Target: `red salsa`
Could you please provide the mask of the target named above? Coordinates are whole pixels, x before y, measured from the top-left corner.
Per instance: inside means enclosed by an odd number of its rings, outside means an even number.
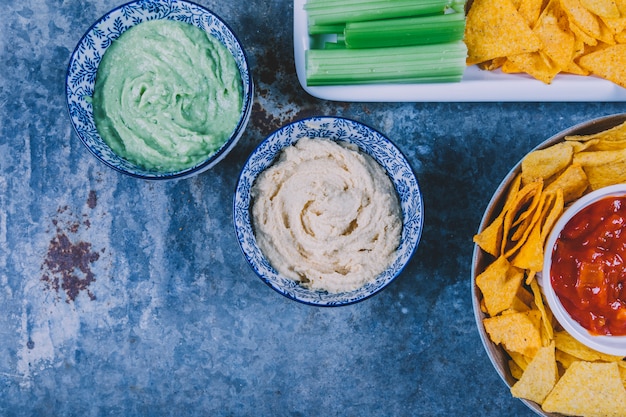
[[[626,335],[626,197],[607,197],[590,205],[575,215],[566,225],[560,234],[553,249],[551,272],[551,282],[555,292],[566,310],[572,317],[592,334],[601,335]]]

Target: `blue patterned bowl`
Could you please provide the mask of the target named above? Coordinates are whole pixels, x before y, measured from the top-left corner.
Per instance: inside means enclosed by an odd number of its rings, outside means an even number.
[[[239,178],[234,199],[234,224],[238,241],[244,256],[256,274],[268,285],[279,293],[291,299],[307,304],[321,306],[336,306],[352,304],[363,300],[379,292],[393,281],[401,272],[412,256],[420,240],[423,224],[423,202],[419,186],[413,170],[404,156],[388,139],[376,131],[358,122],[342,118],[330,117],[314,117],[289,124],[281,128],[266,138],[251,155],[244,166]],[[362,151],[373,157],[386,171],[393,183],[400,199],[403,217],[403,228],[400,243],[395,260],[388,268],[373,281],[354,291],[335,293],[307,289],[294,281],[278,274],[265,257],[257,245],[251,222],[250,206],[251,202],[251,187],[260,173],[271,165],[283,148],[291,145],[303,137],[312,138],[325,138],[353,143]]]
[[[101,161],[111,168],[134,177],[146,179],[170,179],[187,177],[198,174],[210,168],[223,159],[235,145],[243,133],[250,117],[254,89],[246,55],[236,36],[223,20],[209,10],[191,2],[180,0],[138,0],[123,5],[109,12],[96,22],[81,39],[70,58],[66,79],[66,95],[68,110],[74,129],[85,146]],[[165,172],[148,170],[127,161],[112,151],[98,133],[95,125],[91,100],[93,95],[98,66],[105,52],[114,40],[131,27],[146,21],[157,19],[169,19],[189,23],[205,31],[220,40],[233,55],[240,71],[243,87],[243,106],[239,122],[228,141],[216,152],[198,165],[176,172]]]

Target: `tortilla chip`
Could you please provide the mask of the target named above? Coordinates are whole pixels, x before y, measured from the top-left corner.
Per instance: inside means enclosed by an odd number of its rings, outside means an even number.
[[[575,339],[568,333],[564,331],[559,332],[555,332],[554,337],[556,349],[560,350],[584,361],[595,361],[614,362],[621,361],[623,358],[619,356],[611,355],[596,351],[584,345]]]
[[[505,217],[501,214],[484,229],[478,234],[474,236],[473,241],[484,251],[494,256],[498,256],[501,252],[501,248],[503,232],[503,218]]]
[[[501,247],[503,236],[503,224],[505,215],[515,201],[521,182],[521,175],[517,175],[510,184],[506,199],[501,212],[483,231],[473,237],[473,241],[483,250],[493,256],[499,256],[501,253]]]
[[[606,130],[592,134],[584,135],[570,135],[565,137],[565,141],[574,141],[583,142],[595,140],[612,141],[622,141],[626,140],[626,122],[623,123]]]
[[[523,398],[541,404],[552,390],[557,382],[558,374],[554,344],[540,348],[520,378],[511,388],[512,395],[517,398]]]
[[[507,58],[505,58],[505,60],[502,65],[501,69],[503,73],[510,74],[515,74],[522,73],[522,70],[519,68],[512,62]]]
[[[620,17],[616,18],[601,18],[602,22],[608,27],[611,32],[615,35],[619,34],[625,30],[626,30],[626,17]]]
[[[521,0],[517,8],[517,9],[520,14],[527,22],[529,27],[533,28],[537,22],[541,13],[543,6],[544,0]]]
[[[500,57],[487,61],[477,64],[479,68],[484,70],[491,71],[495,70],[501,67],[506,60],[506,57]]]
[[[521,299],[525,304],[530,306],[534,299],[534,296],[529,290],[522,286],[521,285],[517,292],[517,297]]]
[[[541,271],[543,267],[543,263],[544,243],[541,238],[541,216],[536,216],[534,223],[531,227],[531,230],[525,241],[521,246],[511,261],[512,265],[523,270],[528,270],[536,272]],[[542,194],[542,198],[545,199],[546,194]]]
[[[522,281],[524,275],[523,271],[513,267],[505,257],[500,257],[487,267],[481,274],[476,277],[476,284],[482,292],[483,298],[489,315],[494,316],[505,310],[509,309],[512,305]]]
[[[568,142],[561,142],[546,148],[532,151],[523,158],[521,163],[522,175],[522,184],[526,184],[541,179],[545,181],[552,177],[557,175],[563,171],[571,162],[573,157],[574,152],[572,144]]]
[[[510,307],[510,309],[515,311],[518,312],[523,312],[528,311],[530,310],[530,306],[525,303],[520,297],[516,296],[513,301]]]
[[[542,241],[546,242],[547,238],[550,233],[553,226],[556,222],[563,212],[564,208],[564,199],[562,190],[557,189],[555,195],[552,205],[549,212],[545,218],[542,227]]]
[[[563,71],[570,67],[575,49],[575,36],[569,29],[569,22],[567,16],[560,6],[560,0],[551,0],[543,11],[534,29],[534,31],[540,38],[544,46],[543,52],[554,62],[559,71]]]
[[[541,337],[539,329],[535,324],[540,313],[532,310],[528,312],[517,312],[509,314],[503,314],[495,317],[485,318],[483,322],[486,331],[494,343],[502,345],[507,351],[516,352],[532,358],[541,346]]]
[[[547,84],[550,84],[556,75],[560,72],[561,68],[550,60],[543,51],[537,51],[535,52],[523,53],[507,56],[508,60],[519,70]]]
[[[534,295],[534,302],[541,315],[543,327],[548,339],[553,342],[554,336],[554,330],[553,330],[551,317],[546,308],[543,299],[542,293],[540,288],[536,280],[530,283],[530,285]]]
[[[594,14],[601,17],[608,18],[619,18],[621,15],[619,10],[617,6],[614,1],[610,0],[580,0],[581,5]]]
[[[580,358],[578,358],[574,356],[560,350],[556,349],[555,355],[556,357],[557,362],[560,364],[563,369],[566,369],[570,367],[572,363],[580,361]]]
[[[601,32],[599,19],[592,13],[582,5],[581,0],[560,0],[563,9],[571,22],[579,28],[586,34],[591,37],[597,39],[601,36]]]
[[[506,241],[502,246],[502,254],[508,258],[514,254],[523,246],[531,232],[533,224],[537,221],[541,209],[540,205],[542,198],[541,190],[543,185],[541,181],[537,181],[522,188],[509,211],[505,215],[503,229],[503,237]],[[512,243],[508,246],[506,242]]]
[[[622,417],[626,415],[626,390],[621,381],[617,363],[593,363],[581,361],[572,363],[542,404],[542,409],[547,412],[556,412],[568,415],[601,416],[609,416]]]
[[[582,68],[577,64],[573,61],[571,61],[568,65],[568,67],[563,70],[563,72],[576,75],[585,76],[589,75],[590,73],[589,71]]]
[[[581,152],[574,156],[574,163],[581,165],[587,176],[591,189],[595,190],[605,186],[612,185],[626,181],[626,149],[621,150],[611,151]]]
[[[510,0],[474,0],[467,14],[464,40],[468,47],[467,65],[471,65],[491,60],[496,58],[536,51],[541,48],[541,41],[531,30],[523,16],[518,12]]]
[[[526,370],[528,366],[532,359],[532,358],[527,357],[522,354],[515,352],[507,352],[511,358],[511,359],[522,371],[522,372]]]
[[[519,380],[522,376],[524,372],[524,370],[513,360],[509,360],[508,363],[509,369],[511,373],[512,376],[517,380]]]
[[[581,197],[590,185],[586,174],[580,164],[572,164],[560,175],[551,183],[546,187],[545,192],[551,194],[555,193],[560,190],[562,192],[564,203],[566,204],[575,200]]]
[[[588,34],[575,23],[570,20],[569,23],[569,28],[574,34],[578,43],[584,46],[584,47],[589,46],[594,46],[598,45],[598,41],[596,37]],[[582,48],[575,56],[578,57],[584,55],[586,49]]]
[[[620,11],[621,16],[626,17],[626,0],[614,0],[615,3],[617,7]]]
[[[579,65],[588,70],[593,74],[613,82],[622,87],[626,88],[626,44],[616,44],[597,52],[591,53],[584,56],[579,59]]]

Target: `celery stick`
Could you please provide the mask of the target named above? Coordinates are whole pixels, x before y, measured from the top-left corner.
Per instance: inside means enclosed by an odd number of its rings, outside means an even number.
[[[461,80],[465,67],[467,49],[462,40],[443,44],[408,46],[384,48],[307,50],[305,58],[307,86],[388,83],[457,82]]]
[[[325,50],[332,49],[344,49],[347,47],[346,46],[344,42],[325,42],[323,49],[327,49]]]
[[[336,25],[308,25],[308,31],[309,35],[313,35],[334,34],[343,33],[346,25],[340,24]]]
[[[452,0],[335,0],[331,1],[325,0],[309,0],[304,6],[307,13],[309,25],[333,25],[348,22],[354,22],[431,14],[442,13],[452,4]]]
[[[345,29],[345,41],[348,48],[365,48],[395,46],[418,45],[438,43],[445,43],[463,39],[465,24],[465,15],[460,13],[447,13],[445,14],[405,18],[389,19],[382,21],[374,21],[347,23]]]

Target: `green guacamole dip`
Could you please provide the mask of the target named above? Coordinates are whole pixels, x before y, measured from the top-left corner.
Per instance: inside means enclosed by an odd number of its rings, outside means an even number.
[[[146,169],[167,172],[178,171],[198,164],[217,151],[228,139],[238,124],[243,106],[241,77],[235,61],[230,53],[217,39],[198,28],[189,24],[170,20],[154,20],[141,23],[125,32],[107,49],[97,71],[93,103],[96,127],[103,139],[118,155]]]

